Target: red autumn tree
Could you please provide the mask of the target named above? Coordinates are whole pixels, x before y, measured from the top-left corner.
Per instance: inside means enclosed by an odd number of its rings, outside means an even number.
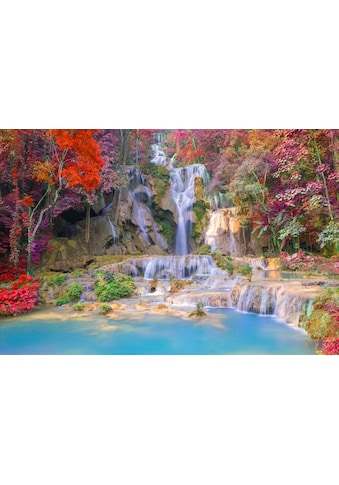
[[[46,143],[48,147],[47,155],[44,160],[37,160],[33,163],[32,174],[32,180],[39,183],[44,189],[39,200],[35,203],[33,198],[27,194],[19,201],[22,207],[26,207],[27,209],[23,219],[27,229],[27,274],[31,272],[32,249],[36,235],[43,221],[46,214],[56,206],[62,188],[70,188],[74,190],[90,194],[98,188],[100,181],[100,171],[103,165],[99,146],[93,137],[95,130],[63,130],[45,130]]]

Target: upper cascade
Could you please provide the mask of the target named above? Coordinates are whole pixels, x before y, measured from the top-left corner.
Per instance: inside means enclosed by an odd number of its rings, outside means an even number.
[[[190,239],[192,231],[192,226],[193,216],[192,209],[195,198],[195,179],[199,177],[202,179],[205,188],[208,184],[210,179],[206,167],[201,164],[194,164],[178,168],[173,168],[173,157],[168,164],[164,151],[161,149],[161,145],[159,142],[152,145],[154,156],[150,163],[165,166],[170,170],[170,192],[177,210],[177,228],[175,250],[175,254],[180,255],[187,255],[190,251]]]
[[[153,160],[152,158],[151,163],[158,164],[156,165],[168,166],[168,164],[165,152],[162,149],[160,143],[156,143],[152,145],[152,149],[154,154]]]
[[[195,198],[195,179],[199,177],[203,182],[205,188],[209,181],[209,176],[205,166],[201,164],[194,164],[183,167],[172,169],[170,175],[171,188],[170,188],[172,197],[176,205],[177,210],[178,224],[177,228],[175,252],[179,255],[184,255],[189,253],[189,242],[192,231],[192,226],[193,216],[192,209]]]

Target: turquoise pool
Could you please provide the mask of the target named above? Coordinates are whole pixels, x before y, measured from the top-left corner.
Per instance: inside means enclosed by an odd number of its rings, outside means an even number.
[[[136,319],[111,320],[100,316],[95,316],[61,320],[60,315],[38,312],[0,322],[0,354],[74,354],[161,355],[179,355],[192,354],[196,355],[213,354],[315,354],[314,344],[302,330],[296,329],[269,316],[261,316],[249,313],[242,313],[229,309],[214,309],[209,310],[209,316],[203,323],[195,320],[184,320],[171,316],[162,316],[151,314],[141,315]]]

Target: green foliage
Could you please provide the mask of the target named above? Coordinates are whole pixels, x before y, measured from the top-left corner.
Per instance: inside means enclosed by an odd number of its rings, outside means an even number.
[[[206,244],[204,244],[200,246],[196,252],[196,254],[201,255],[210,255],[212,253],[210,245]]]
[[[55,275],[47,282],[48,286],[55,285],[60,286],[70,277],[67,275]]]
[[[84,275],[84,270],[80,268],[75,269],[72,273],[72,276],[75,278],[79,278]]]
[[[246,263],[245,265],[242,265],[238,267],[238,272],[243,276],[247,276],[251,281],[252,273],[253,273],[252,268],[249,264]]]
[[[74,310],[79,311],[83,311],[85,308],[85,306],[83,302],[77,302],[74,306]]]
[[[62,296],[58,298],[57,299],[55,302],[56,306],[60,306],[70,303],[71,300],[70,299],[68,296]]]
[[[142,170],[144,174],[149,175],[155,179],[156,179],[156,190],[155,201],[159,204],[161,200],[164,196],[170,184],[170,174],[168,169],[162,165],[158,165],[150,163],[142,164]]]
[[[299,235],[306,231],[306,229],[297,219],[297,217],[294,217],[284,224],[283,228],[278,231],[278,239],[282,241],[286,239],[290,239],[291,237],[294,242],[294,249],[299,249]]]
[[[164,166],[162,165],[158,165],[149,162],[142,165],[142,171],[145,175],[149,175],[153,177],[154,178],[162,180],[166,182],[169,182],[170,178],[170,173],[168,169]]]
[[[74,301],[75,300],[79,299],[81,294],[82,293],[84,288],[83,287],[80,283],[75,282],[71,284],[66,288],[66,293],[70,300]]]
[[[162,227],[160,233],[166,240],[170,246],[174,246],[175,239],[176,233],[176,229],[174,224],[171,224],[171,222],[167,220],[163,219],[161,220],[157,220],[158,224]]]
[[[213,254],[212,254],[217,266],[221,269],[227,271],[229,275],[233,275],[235,271],[236,267],[235,266],[233,262],[232,264],[232,258],[229,256],[225,256],[221,255],[218,251],[214,251]]]
[[[337,304],[335,305],[339,305],[339,288],[326,288],[324,293],[323,294],[316,297],[313,302],[313,308],[318,309],[322,309],[324,305],[330,302]]]
[[[224,267],[226,271],[227,271],[230,276],[232,276],[234,274],[235,268],[234,264],[232,262],[228,261],[227,260],[224,264]]]
[[[191,280],[177,280],[173,277],[170,277],[171,284],[169,292],[171,293],[175,293],[179,291],[186,286],[189,285],[193,284],[193,281]]]
[[[176,225],[174,220],[173,213],[167,210],[166,211],[162,209],[157,204],[152,207],[152,212],[154,219],[158,225],[162,228],[160,229],[160,233],[166,240],[170,247],[174,247],[176,234]]]
[[[306,323],[305,328],[309,335],[313,339],[320,340],[328,337],[333,336],[332,319],[331,315],[327,312],[323,310],[318,309],[313,311]]]
[[[192,235],[194,239],[198,242],[201,238],[204,231],[207,225],[208,221],[206,216],[207,210],[210,206],[203,200],[197,200],[193,205],[193,211],[195,215],[195,221],[193,225]]]
[[[196,305],[196,309],[189,313],[189,317],[203,317],[207,316],[206,312],[203,310],[204,306],[203,302],[197,302]]]
[[[121,298],[130,296],[130,295],[135,288],[134,282],[131,276],[119,273],[115,274],[110,272],[98,272],[96,277],[95,286],[95,292],[100,302],[104,302],[114,300]]]
[[[111,313],[112,309],[111,306],[105,303],[101,304],[103,305],[100,305],[99,309],[99,313],[102,315],[107,315],[110,311]]]
[[[329,223],[318,236],[318,242],[320,243],[320,247],[322,248],[327,247],[331,249],[333,249],[333,251],[339,252],[339,222],[331,221],[329,222]]]

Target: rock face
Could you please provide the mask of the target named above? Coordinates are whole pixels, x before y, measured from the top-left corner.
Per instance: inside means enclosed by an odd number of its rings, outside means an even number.
[[[250,230],[243,227],[235,208],[218,208],[223,202],[214,203],[207,197],[209,177],[204,165],[196,164],[183,167],[173,167],[173,162],[167,162],[165,154],[160,148],[154,146],[155,156],[149,169],[144,168],[146,175],[136,166],[125,166],[125,186],[114,191],[114,193],[100,198],[91,211],[89,239],[86,243],[86,220],[73,219],[58,222],[55,233],[66,237],[53,238],[54,249],[45,255],[43,263],[64,269],[73,261],[80,260],[78,266],[83,266],[81,258],[99,255],[111,255],[148,254],[153,255],[184,254],[197,252],[204,243],[222,254],[236,257],[255,252],[260,256],[261,250],[260,244],[255,238],[251,238]],[[85,216],[81,212],[80,219]]]
[[[210,245],[212,251],[219,251],[221,254],[233,256],[242,256],[244,251],[243,245],[241,242],[241,226],[239,218],[237,216],[236,209],[234,208],[217,209],[216,211],[210,211],[210,218],[208,227],[205,234],[205,243]]]

